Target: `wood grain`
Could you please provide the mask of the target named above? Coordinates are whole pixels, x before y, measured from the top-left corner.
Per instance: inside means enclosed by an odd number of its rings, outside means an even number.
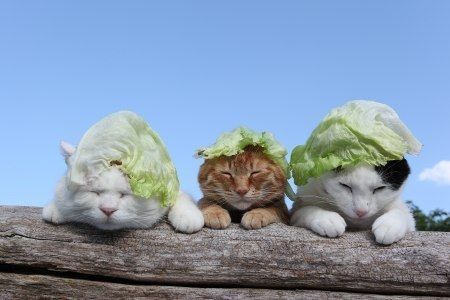
[[[0,207],[0,266],[13,266],[21,270],[31,270],[20,276],[40,275],[57,277],[59,273],[69,275],[97,276],[95,280],[123,282],[143,285],[160,286],[172,286],[196,288],[230,289],[315,290],[357,293],[450,296],[450,233],[418,232],[412,233],[398,243],[388,246],[376,245],[371,232],[349,232],[337,239],[322,238],[304,229],[277,224],[255,231],[247,231],[234,224],[224,230],[205,229],[193,235],[179,234],[166,224],[160,224],[155,229],[112,232],[104,232],[79,224],[56,226],[41,221],[41,208],[21,207]]]
[[[30,275],[10,274],[0,273],[0,285],[2,288],[2,299],[16,298],[27,299],[32,295],[39,295],[40,298],[64,298],[69,297],[85,299],[103,299],[134,298],[149,297],[155,299],[257,299],[261,300],[268,299],[340,299],[346,300],[361,299],[379,300],[377,299],[386,299],[386,295],[380,295],[312,290],[280,290],[260,289],[238,288],[211,288],[189,287],[166,286],[152,285],[137,285],[117,283],[102,282],[38,275]],[[412,296],[407,296],[395,295],[388,298],[395,300],[412,299],[416,300],[421,299],[430,300],[438,297]]]

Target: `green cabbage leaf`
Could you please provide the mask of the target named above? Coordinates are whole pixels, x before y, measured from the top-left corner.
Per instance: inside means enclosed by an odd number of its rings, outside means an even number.
[[[375,166],[384,165],[389,161],[402,159],[406,153],[416,155],[420,152],[422,145],[400,119],[396,112],[390,106],[380,103],[371,101],[357,100],[348,103],[331,111],[314,130],[305,144],[295,147],[291,154],[290,164],[296,185],[304,185],[311,178],[320,176],[327,172],[339,167],[345,168],[363,163]]]
[[[119,168],[128,176],[130,185],[134,194],[143,198],[158,198],[163,206],[172,206],[176,199],[179,191],[179,183],[176,171],[164,144],[156,132],[152,130],[144,119],[131,111],[120,111],[104,118],[90,128],[83,136],[75,152],[70,159],[67,179],[69,183],[69,187],[84,184],[86,176],[98,176],[106,170],[114,166]]]
[[[274,137],[270,132],[257,132],[245,127],[238,127],[232,131],[222,134],[212,146],[201,148],[196,152],[197,157],[202,157],[206,159],[211,159],[223,156],[233,156],[243,152],[246,147],[251,146],[257,146],[261,148],[264,154],[281,167],[287,178],[290,178],[290,172],[288,163],[286,159],[287,151]]]

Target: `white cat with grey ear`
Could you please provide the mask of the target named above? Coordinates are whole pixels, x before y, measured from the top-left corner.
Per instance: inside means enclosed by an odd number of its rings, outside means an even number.
[[[177,231],[188,233],[196,232],[203,227],[203,216],[189,195],[183,192],[179,192],[178,197],[171,208],[162,206],[159,199],[153,199],[141,198],[133,194],[127,176],[117,167],[112,167],[97,176],[86,176],[85,182],[74,189],[68,187],[66,175],[62,177],[56,188],[54,199],[43,210],[43,217],[46,221],[57,224],[72,222],[86,223],[104,230],[115,230],[125,228],[149,228],[166,216]],[[71,158],[76,149],[68,143],[62,142],[61,149],[69,169],[71,168]]]
[[[299,186],[297,193],[298,200],[292,209],[291,224],[308,228],[323,236],[336,237],[343,234],[346,227],[352,229],[371,229],[377,242],[383,244],[391,244],[403,238],[407,232],[415,231],[414,219],[408,208],[401,199],[404,184],[411,171],[405,158],[406,154],[418,155],[423,146],[402,121],[394,109],[383,103],[364,100],[355,100],[333,109],[319,124],[313,131],[305,144],[295,147],[292,152],[290,164],[295,183]]]
[[[377,242],[383,244],[391,244],[403,238],[407,232],[415,231],[415,221],[407,206],[401,199],[402,190],[410,171],[407,160],[389,161],[385,166],[376,167],[365,165],[360,165],[346,169],[339,169],[328,172],[319,178],[312,179],[304,186],[299,188],[297,194],[299,200],[294,204],[291,214],[291,225],[307,228],[323,236],[332,237],[337,237],[342,235],[346,229],[371,229]]]

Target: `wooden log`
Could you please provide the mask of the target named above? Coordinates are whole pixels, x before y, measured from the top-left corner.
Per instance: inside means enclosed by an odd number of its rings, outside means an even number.
[[[386,295],[379,295],[355,293],[322,291],[318,290],[281,290],[261,289],[239,288],[210,288],[171,286],[149,285],[138,285],[118,283],[102,282],[69,278],[60,278],[51,276],[39,275],[31,275],[0,273],[0,284],[2,292],[2,298],[16,298],[27,299],[34,295],[43,298],[62,298],[71,297],[81,299],[90,299],[94,298],[101,299],[133,298],[148,297],[156,299],[261,299],[340,299],[346,300],[361,299],[386,299]],[[395,295],[388,298],[395,300],[409,299],[435,299],[438,297],[412,296],[407,296]]]
[[[404,240],[390,246],[381,246],[376,244],[370,232],[349,232],[337,239],[322,238],[304,229],[278,224],[274,224],[260,230],[248,231],[241,228],[236,224],[225,230],[204,229],[198,233],[189,235],[174,232],[168,224],[160,224],[156,228],[147,230],[127,230],[116,232],[106,232],[78,224],[57,226],[41,221],[41,208],[19,207],[0,207],[0,268],[3,278],[17,274],[26,278],[32,275],[70,278],[115,284],[142,285],[154,287],[175,286],[179,288],[245,290],[263,289],[293,291],[298,290],[311,290],[391,295],[450,296],[450,233],[418,232],[409,234]],[[15,281],[10,279],[8,285]],[[3,286],[6,279],[0,282]]]

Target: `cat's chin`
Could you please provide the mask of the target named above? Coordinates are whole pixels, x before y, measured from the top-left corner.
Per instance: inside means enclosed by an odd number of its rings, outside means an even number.
[[[361,217],[353,214],[349,215],[350,214],[345,214],[346,218],[348,218],[354,221],[364,221],[369,219],[373,216],[371,215],[366,215]]]
[[[235,208],[235,209],[243,211],[249,209],[253,204],[252,202],[242,201],[241,201],[237,203],[231,203],[229,204]]]
[[[375,213],[371,213],[361,217],[356,215],[357,214],[343,214],[344,218],[350,221],[351,223],[356,224],[364,224],[368,223],[373,222],[373,217],[377,214]]]
[[[359,216],[353,217],[354,216],[350,217],[347,217],[356,222],[363,222],[367,220],[370,220],[371,218],[371,216],[357,217]]]

